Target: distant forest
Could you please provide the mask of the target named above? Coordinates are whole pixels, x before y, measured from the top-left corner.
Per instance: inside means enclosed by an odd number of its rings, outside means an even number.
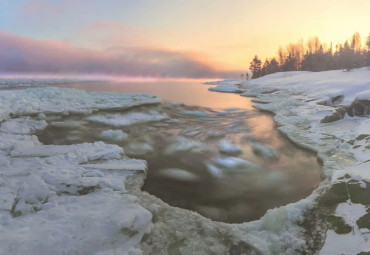
[[[266,59],[264,63],[256,55],[250,63],[250,70],[252,73],[252,79],[258,78],[265,75],[282,71],[322,71],[343,69],[349,71],[352,69],[366,66],[370,66],[370,32],[367,38],[366,43],[363,47],[360,35],[357,31],[353,35],[350,41],[346,40],[343,44],[337,44],[333,50],[332,42],[329,47],[327,44],[321,42],[318,37],[314,37],[308,40],[306,44],[302,40],[297,43],[292,43],[286,46],[285,48],[280,46],[278,50],[278,56],[270,59]]]

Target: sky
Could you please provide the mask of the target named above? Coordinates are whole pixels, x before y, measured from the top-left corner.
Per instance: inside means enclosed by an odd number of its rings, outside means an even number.
[[[359,32],[364,40],[370,31],[369,13],[370,7],[370,0],[299,0],[144,0],[0,0],[0,72],[95,73],[111,75],[135,77],[214,78],[232,78],[248,69],[250,61],[256,54],[262,59],[276,55],[279,46],[316,36],[325,42],[342,43],[355,32]]]

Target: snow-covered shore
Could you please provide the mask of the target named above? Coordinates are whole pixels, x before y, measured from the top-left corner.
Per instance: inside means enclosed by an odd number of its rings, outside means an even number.
[[[357,94],[361,100],[366,100],[366,90],[370,89],[370,70],[362,69],[349,72],[336,71],[317,73],[298,72],[277,74],[235,85],[235,81],[222,82],[214,90],[240,93],[244,96],[254,96],[256,102],[264,102],[254,107],[276,113],[275,118],[281,131],[297,144],[318,152],[318,156],[323,162],[323,174],[328,177],[334,176],[330,181],[324,181],[309,197],[298,202],[270,210],[259,220],[240,224],[228,224],[212,221],[194,212],[170,206],[153,196],[141,190],[146,174],[146,162],[128,158],[121,147],[100,142],[61,146],[41,144],[33,133],[44,128],[48,115],[89,114],[94,111],[113,109],[125,109],[138,105],[159,103],[160,99],[154,96],[111,93],[88,93],[72,89],[41,88],[22,90],[0,91],[0,254],[288,254],[313,253],[316,243],[312,233],[307,233],[307,215],[312,214],[325,196],[325,191],[332,186],[344,184],[348,187],[360,187],[358,194],[368,194],[370,178],[368,170],[370,155],[366,148],[369,144],[366,134],[370,133],[370,122],[368,117],[350,117],[345,115],[344,119],[331,123],[319,123],[323,118],[336,112],[334,105],[338,104],[337,96],[343,95],[343,104],[352,104]],[[363,198],[355,200],[352,195],[349,202],[346,196],[351,192],[345,192],[334,215],[343,217],[346,223],[353,228],[352,233],[340,235],[330,228],[321,254],[336,254],[336,248],[351,254],[370,250],[366,241],[369,236],[369,229],[358,227],[357,220],[365,214],[369,204]],[[314,232],[325,233],[325,228],[313,224]],[[340,239],[340,245],[335,244]]]
[[[370,251],[370,226],[369,222],[370,210],[370,121],[369,115],[370,97],[370,70],[366,68],[345,72],[337,70],[317,73],[309,72],[289,72],[272,74],[255,80],[234,82],[225,82],[211,90],[213,91],[242,93],[241,96],[254,97],[253,102],[260,103],[253,107],[274,113],[274,119],[277,123],[280,131],[287,135],[290,140],[307,149],[317,152],[317,156],[323,163],[322,172],[324,177],[330,180],[330,185],[325,180],[316,190],[317,197],[313,196],[306,201],[321,210],[327,205],[328,196],[334,197],[331,205],[323,209],[332,210],[322,222],[329,227],[320,254],[357,254]],[[344,227],[349,230],[341,231]],[[295,207],[294,203],[288,206]],[[332,222],[333,216],[336,221]]]

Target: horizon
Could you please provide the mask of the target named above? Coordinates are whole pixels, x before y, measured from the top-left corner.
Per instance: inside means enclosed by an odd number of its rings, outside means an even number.
[[[207,0],[166,2],[162,1],[107,1],[103,3],[91,0],[88,5],[84,1],[58,0],[31,0],[13,1],[5,0],[0,3],[0,59],[5,59],[0,65],[0,71],[5,72],[30,73],[97,75],[116,76],[150,79],[220,79],[237,78],[248,70],[252,59],[256,54],[262,60],[276,56],[279,47],[302,40],[305,42],[316,35],[323,43],[335,45],[349,39],[355,32],[359,32],[363,44],[370,30],[366,22],[370,2],[362,0],[351,1],[301,2],[286,0],[275,3],[267,1],[224,1],[212,2]]]

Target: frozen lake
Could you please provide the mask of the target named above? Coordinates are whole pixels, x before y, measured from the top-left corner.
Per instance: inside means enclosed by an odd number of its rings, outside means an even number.
[[[163,100],[161,105],[144,106],[124,111],[107,112],[101,111],[91,116],[70,115],[47,120],[51,125],[38,134],[40,141],[46,144],[70,144],[100,140],[122,146],[128,156],[147,160],[149,165],[148,175],[143,189],[160,198],[171,205],[196,211],[214,220],[228,222],[243,222],[259,219],[268,209],[287,204],[308,196],[321,180],[320,166],[314,154],[297,147],[278,132],[271,115],[254,109],[250,98],[242,97],[237,94],[213,92],[207,90],[210,86],[198,82],[165,82],[124,83],[120,82],[87,82],[53,85],[54,86],[82,89],[88,91],[100,91],[155,94]]]

